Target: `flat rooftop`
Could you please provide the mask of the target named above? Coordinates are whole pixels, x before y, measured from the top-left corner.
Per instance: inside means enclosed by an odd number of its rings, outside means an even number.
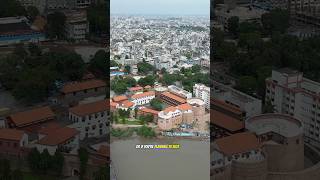
[[[264,134],[269,132],[273,132],[283,136],[286,137],[293,137],[303,133],[303,130],[302,125],[300,121],[294,118],[287,115],[277,114],[266,114],[262,115],[256,116],[247,120],[246,124],[246,128],[253,132],[254,132],[258,135]]]

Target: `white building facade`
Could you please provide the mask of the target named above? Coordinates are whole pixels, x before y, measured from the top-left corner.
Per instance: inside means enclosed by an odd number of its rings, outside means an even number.
[[[206,105],[206,109],[210,109],[210,88],[206,86],[203,84],[195,84],[193,87],[193,92],[195,97],[202,99],[205,103]]]

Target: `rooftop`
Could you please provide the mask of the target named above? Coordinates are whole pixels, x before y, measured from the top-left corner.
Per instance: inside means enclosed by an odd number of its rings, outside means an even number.
[[[131,96],[132,99],[137,99],[149,96],[155,96],[155,92],[153,91],[147,91],[149,92],[145,92],[140,94],[136,94]]]
[[[24,131],[13,129],[0,129],[0,139],[11,140],[16,141],[20,141],[22,138],[24,134]]]
[[[210,111],[211,121],[214,124],[220,127],[230,131],[233,132],[238,131],[242,129],[244,129],[244,122],[239,121],[239,120],[225,114],[215,110],[211,109]]]
[[[258,140],[254,134],[249,132],[242,132],[244,133],[239,133],[229,136],[218,139],[214,142],[217,144],[218,148],[219,151],[228,156],[231,156],[235,154],[244,153],[252,150],[256,150],[260,148],[260,144],[259,144]]]
[[[104,100],[95,102],[92,103],[82,104],[69,109],[70,112],[79,116],[84,116],[96,113],[101,112],[107,111],[109,106],[109,102],[107,100]]]
[[[248,119],[246,122],[246,128],[253,132],[254,132],[258,135],[264,134],[269,132],[273,132],[283,136],[286,137],[293,137],[303,133],[303,130],[302,123],[298,120],[290,116],[282,114],[262,114],[264,115],[259,115]]]
[[[54,131],[50,133],[49,134],[38,141],[39,144],[53,146],[65,143],[67,141],[75,136],[79,133],[76,129],[67,127],[62,127],[64,128],[59,128]]]
[[[104,81],[96,79],[92,79],[94,80],[90,80],[79,82],[74,82],[66,84],[65,84],[61,91],[62,92],[66,94],[81,91],[91,89],[102,87],[105,87],[106,85],[106,83]]]
[[[41,107],[39,108],[38,108],[22,112],[20,112],[10,115],[9,117],[13,122],[16,126],[23,126],[38,122],[49,118],[53,118],[55,115],[51,109],[50,107]]]
[[[119,96],[117,96],[113,97],[113,101],[116,102],[123,101],[128,99],[127,96],[123,95]]]
[[[180,97],[169,92],[163,92],[162,95],[163,95],[170,98],[171,99],[173,99],[179,102],[180,103],[186,103],[186,100]]]

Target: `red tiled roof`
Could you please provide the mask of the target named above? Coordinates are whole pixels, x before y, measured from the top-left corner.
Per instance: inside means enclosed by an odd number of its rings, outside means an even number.
[[[136,94],[131,96],[132,99],[137,99],[149,96],[155,96],[155,92],[153,91],[148,91],[150,92],[145,92],[140,94]]]
[[[150,87],[152,86],[148,85],[143,88],[147,89],[152,88]]]
[[[113,97],[113,101],[116,102],[123,101],[128,99],[127,96],[123,95],[119,96],[117,96]]]
[[[16,141],[20,141],[22,138],[24,134],[24,131],[13,129],[0,129],[0,139],[11,140]]]
[[[192,106],[190,104],[186,103],[184,104],[178,105],[177,108],[183,111],[192,110]]]
[[[169,92],[164,92],[161,94],[171,99],[173,99],[181,103],[186,103],[186,100],[180,97]]]
[[[105,145],[101,145],[98,150],[97,152],[101,155],[102,155],[106,157],[110,156],[110,147],[109,147]]]
[[[82,104],[69,109],[69,113],[70,112],[79,116],[84,116],[100,112],[107,111],[109,107],[109,102],[106,101],[108,100],[102,100],[100,101],[94,102],[92,103]]]
[[[218,145],[219,150],[228,156],[230,156],[236,154],[243,153],[248,151],[255,150],[259,149],[260,145],[257,138],[256,137],[253,133],[247,132],[243,132],[245,133],[239,133],[229,136],[218,139],[214,142]]]
[[[60,128],[44,137],[38,141],[39,144],[52,146],[57,145],[64,143],[75,136],[79,133],[76,129],[67,127],[62,127],[64,128]]]
[[[41,128],[38,132],[40,134],[47,135],[53,132],[59,128],[61,128],[61,127],[58,123],[54,122],[50,123],[49,122],[46,126]]]
[[[111,101],[110,101],[110,107],[115,107],[119,104]]]
[[[159,111],[154,110],[149,108],[142,108],[138,110],[145,113],[150,113],[154,115],[158,115]]]
[[[177,107],[169,106],[171,107],[168,107],[165,109],[164,110],[165,113],[173,112],[177,110]]]
[[[238,115],[242,114],[242,110],[241,112],[240,108],[238,108],[223,101],[213,98],[210,99],[212,100],[210,100],[212,104],[213,104],[227,110],[236,114],[240,114]]]
[[[17,127],[27,125],[41,121],[49,118],[53,118],[55,116],[50,107],[40,107],[42,108],[38,108],[22,112],[20,112],[10,115],[9,117]]]
[[[127,100],[126,102],[125,100],[122,104],[123,107],[128,108],[132,107],[134,104],[133,102]]]
[[[214,124],[218,126],[228,130],[232,132],[240,130],[244,128],[244,123],[237,119],[220,112],[212,109],[210,111],[211,121]]]
[[[133,87],[129,88],[129,91],[136,91],[143,90],[143,88],[139,86],[135,86],[137,87]]]
[[[94,79],[93,80],[89,80],[81,82],[77,82],[69,83],[65,85],[64,86],[60,91],[66,94],[81,91],[91,89],[102,87],[105,87],[106,85],[105,81]]]

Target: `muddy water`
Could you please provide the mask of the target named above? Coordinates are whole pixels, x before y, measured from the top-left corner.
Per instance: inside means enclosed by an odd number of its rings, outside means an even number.
[[[179,139],[179,140],[168,139],[164,140],[163,139],[151,140],[136,138],[121,140],[114,140],[111,144],[111,158],[117,173],[118,180],[209,180],[209,153],[210,149],[209,142],[203,141]],[[180,149],[160,150],[148,149],[150,150],[142,149],[136,149],[136,144],[180,144]]]

